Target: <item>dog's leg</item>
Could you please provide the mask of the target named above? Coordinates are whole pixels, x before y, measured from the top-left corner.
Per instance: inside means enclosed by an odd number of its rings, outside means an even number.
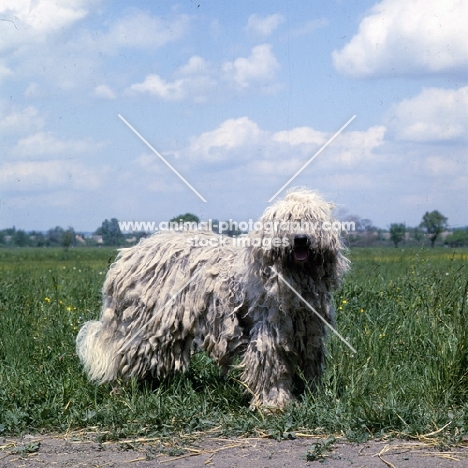
[[[327,329],[324,323],[315,316],[309,314],[304,320],[304,333],[301,356],[303,356],[300,366],[304,377],[310,389],[315,390],[321,379],[324,370],[326,351],[324,341],[327,335]],[[329,296],[322,301],[322,306],[317,308],[321,314],[329,323],[333,323],[333,310],[328,302]]]
[[[259,406],[282,408],[293,399],[292,392],[292,384],[294,369],[294,365],[289,356],[289,351],[280,345],[278,333],[282,326],[275,326],[265,320],[256,324],[251,332],[250,341],[245,353],[241,364],[244,370],[242,376],[243,381],[253,396],[251,408]]]
[[[311,336],[307,341],[302,371],[307,384],[310,390],[314,391],[320,382],[324,370],[325,356],[325,349],[322,336]]]

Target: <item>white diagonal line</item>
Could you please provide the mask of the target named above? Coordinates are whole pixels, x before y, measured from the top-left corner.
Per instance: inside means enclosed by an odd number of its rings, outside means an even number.
[[[151,319],[147,322],[126,342],[122,346],[117,352],[118,354],[125,350],[128,346],[139,333],[145,328],[151,324],[168,305],[172,303],[183,290],[203,271],[204,267],[202,267],[199,271],[186,282],[167,302],[155,313]]]
[[[320,315],[302,296],[298,291],[285,280],[283,276],[272,267],[270,267],[271,269],[286,286],[291,289],[304,304],[317,315],[322,322],[328,327],[350,348],[352,352],[357,354],[357,352],[348,341],[345,340],[341,334]]]
[[[280,193],[310,164],[329,144],[356,118],[356,115],[352,115],[354,116],[348,120],[323,146],[292,176],[272,197],[268,200],[270,202]]]
[[[118,116],[137,136],[157,155],[176,175],[196,194],[203,202],[208,202],[187,180],[167,161],[148,141],[119,113]]]

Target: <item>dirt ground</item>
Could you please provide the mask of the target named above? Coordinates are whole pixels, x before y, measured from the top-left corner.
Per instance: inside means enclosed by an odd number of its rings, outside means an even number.
[[[266,438],[228,439],[202,437],[189,440],[133,439],[116,442],[96,442],[96,434],[56,436],[26,436],[22,438],[0,438],[0,467],[16,468],[23,467],[91,467],[95,468],[130,467],[141,468],[146,467],[189,468],[210,466],[216,468],[250,467],[257,468],[302,467],[351,467],[355,468],[416,467],[468,467],[468,440],[458,446],[442,447],[435,441],[376,440],[360,444],[353,444],[335,438],[326,439],[298,434],[295,439],[278,441]]]

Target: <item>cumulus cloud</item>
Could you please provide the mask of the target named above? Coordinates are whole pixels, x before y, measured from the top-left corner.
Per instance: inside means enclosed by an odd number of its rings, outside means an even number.
[[[99,48],[108,53],[114,54],[123,47],[145,49],[154,49],[159,48],[168,43],[180,39],[186,33],[189,27],[190,21],[188,15],[179,15],[173,18],[167,19],[152,15],[146,12],[133,9],[130,13],[112,23],[112,25],[106,33],[96,39]]]
[[[255,173],[284,173],[287,167],[287,174],[304,164],[319,149],[325,144],[332,135],[309,127],[301,127],[275,132],[271,132],[261,129],[258,124],[247,117],[243,117],[235,119],[229,119],[223,122],[216,128],[191,139],[189,146],[181,151],[182,156],[206,163],[228,163],[230,167],[247,163],[255,168]],[[324,157],[326,165],[338,169],[357,164],[364,160],[368,160],[374,157],[373,151],[384,143],[385,127],[381,126],[375,126],[363,131],[343,132],[326,150]]]
[[[335,69],[344,74],[357,77],[367,77],[387,75],[413,75],[448,72],[460,72],[468,70],[468,57],[466,19],[468,15],[468,3],[464,0],[454,0],[443,2],[436,0],[384,0],[373,7],[370,12],[360,23],[358,33],[340,50],[335,50],[332,54]]]
[[[225,121],[217,128],[211,131],[206,132],[197,137],[192,139],[187,153],[198,159],[210,162],[217,162],[231,159],[231,151],[237,149],[253,145],[261,141],[264,134],[260,129],[257,124],[246,117],[242,117],[237,119],[229,119]],[[245,153],[243,159],[247,159],[252,155],[249,153]]]
[[[146,76],[144,82],[132,84],[129,89],[132,91],[139,93],[147,93],[151,95],[167,101],[178,101],[183,99],[186,95],[184,88],[184,80],[179,79],[172,82],[168,82],[156,74],[151,74]]]
[[[315,130],[309,127],[298,127],[291,130],[283,131],[276,132],[273,136],[273,140],[280,143],[286,143],[290,145],[295,146],[305,144],[309,144],[322,145],[326,143],[327,139],[327,134],[324,132]]]
[[[359,164],[363,159],[371,160],[374,156],[373,151],[383,144],[386,131],[385,126],[375,126],[363,131],[353,131],[343,132],[326,148],[326,152],[321,159],[327,167],[332,167],[338,170],[343,167],[347,167]],[[272,135],[272,141],[279,144],[274,153],[279,154],[285,154],[285,144],[294,150],[295,155],[303,159],[307,157],[311,158],[333,135],[328,133],[316,130],[310,127],[299,127],[290,130],[277,132]]]
[[[255,14],[249,15],[248,22],[246,28],[247,31],[261,36],[266,37],[272,34],[276,30],[279,25],[285,21],[284,17],[280,14],[276,13],[265,17]]]
[[[84,140],[64,139],[57,138],[52,132],[48,132],[40,131],[19,140],[12,150],[12,154],[19,157],[48,157],[62,153],[71,154],[91,152],[103,147],[104,143],[97,143],[88,139]]]
[[[104,81],[106,76],[101,73],[104,55],[114,56],[125,49],[152,51],[182,37],[189,27],[190,21],[188,15],[174,15],[164,18],[133,8],[127,9],[125,14],[108,23],[102,28],[88,29],[89,25],[83,23],[78,28],[79,21],[89,16],[98,3],[91,0],[38,0],[34,2],[27,0],[6,0],[0,3],[0,15],[5,19],[12,18],[13,23],[2,22],[2,34],[0,38],[0,52],[4,53],[4,62],[0,62],[0,80],[15,75],[53,82],[54,91],[73,89],[87,82]],[[97,97],[112,99],[112,93],[103,88],[97,88],[94,93]],[[34,89],[28,89],[25,95],[29,97],[34,96]]]
[[[0,129],[3,134],[19,134],[41,129],[44,125],[44,119],[39,113],[38,109],[32,106],[27,107],[19,110],[14,110],[2,116],[0,112]]]
[[[378,125],[369,128],[364,131],[354,131],[344,132],[338,136],[337,140],[333,142],[330,152],[332,153],[333,165],[338,165],[344,167],[348,167],[355,166],[364,161],[368,161],[375,160],[375,155],[374,150],[380,147],[384,144],[384,139],[386,132],[386,126]]]
[[[271,45],[264,44],[253,48],[249,57],[240,57],[232,61],[226,61],[219,67],[214,66],[200,56],[192,56],[187,63],[174,72],[172,79],[166,79],[157,74],[148,74],[142,82],[131,84],[126,93],[133,94],[145,93],[166,101],[180,101],[188,99],[197,102],[205,102],[210,94],[218,87],[227,87],[238,91],[257,86],[263,91],[268,92],[275,89],[275,75],[280,66],[271,50]],[[221,78],[217,72],[221,67]]]
[[[457,90],[437,88],[426,88],[415,97],[401,101],[393,106],[387,114],[387,124],[393,131],[397,139],[418,142],[444,142],[466,140],[468,133],[468,86]]]
[[[181,66],[174,74],[174,80],[166,80],[157,74],[151,74],[146,76],[143,82],[133,84],[127,89],[127,93],[147,93],[153,96],[166,101],[181,101],[185,99],[190,99],[196,102],[204,102],[209,91],[216,87],[217,83],[213,76],[210,64],[202,58],[198,56],[192,56],[185,65]]]
[[[112,89],[109,86],[105,85],[100,85],[95,87],[93,92],[94,96],[105,99],[113,100],[116,99],[116,95]]]
[[[244,89],[256,84],[267,84],[273,82],[275,76],[280,66],[276,58],[271,50],[271,45],[267,44],[263,44],[252,48],[250,57],[240,57],[232,61],[226,61],[222,66],[222,70],[228,80],[232,81],[238,88]]]
[[[208,74],[210,71],[210,67],[208,62],[199,56],[192,56],[186,64],[179,69],[179,73],[183,75],[195,75]]]
[[[3,0],[0,4],[0,15],[10,23],[3,26],[0,38],[0,51],[12,49],[24,44],[32,44],[42,43],[57,33],[61,32],[80,20],[87,16],[92,0],[78,0],[71,2],[68,0],[39,0],[35,1],[27,0],[23,1],[13,0]]]
[[[7,66],[3,64],[0,61],[0,81],[9,76],[13,75],[13,73],[11,69]]]
[[[0,184],[4,190],[19,190],[23,191],[38,190],[47,190],[64,188],[87,189],[96,189],[100,184],[99,178],[94,170],[85,167],[82,163],[74,161],[58,160],[50,160],[48,161],[31,161],[9,162],[5,163],[0,166]]]

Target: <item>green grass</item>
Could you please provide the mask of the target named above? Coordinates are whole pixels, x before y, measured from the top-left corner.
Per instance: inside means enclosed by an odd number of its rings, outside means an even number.
[[[359,351],[355,356],[336,336],[330,336],[327,368],[323,384],[315,394],[305,394],[300,403],[277,415],[249,411],[248,399],[234,375],[220,378],[218,370],[205,355],[196,355],[188,374],[174,376],[154,390],[134,383],[112,396],[109,387],[90,384],[81,370],[74,348],[74,339],[82,322],[98,316],[101,302],[100,291],[108,266],[116,253],[109,249],[26,249],[0,249],[0,435],[30,432],[53,432],[93,427],[106,432],[107,439],[135,436],[168,436],[199,431],[228,435],[248,435],[267,433],[279,438],[297,431],[345,435],[352,441],[389,433],[402,436],[430,433],[446,426],[437,436],[456,440],[468,432],[468,276],[467,271],[468,250],[357,249],[351,250],[352,270],[336,297],[338,331]]]

